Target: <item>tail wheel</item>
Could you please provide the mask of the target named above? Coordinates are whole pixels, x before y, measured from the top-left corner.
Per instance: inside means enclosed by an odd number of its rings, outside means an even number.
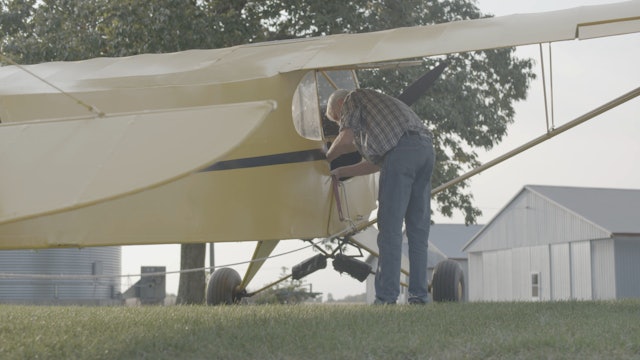
[[[439,262],[434,270],[432,284],[433,300],[439,302],[451,301],[454,302],[459,302],[464,300],[465,285],[464,276],[462,269],[456,261],[450,260],[446,260]]]
[[[210,278],[207,286],[206,301],[208,305],[219,305],[240,303],[242,292],[240,288],[241,278],[239,274],[234,270],[230,268],[220,268],[214,272]]]

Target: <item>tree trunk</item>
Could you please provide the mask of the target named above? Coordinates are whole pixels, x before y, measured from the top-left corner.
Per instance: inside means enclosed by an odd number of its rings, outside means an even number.
[[[176,300],[177,304],[203,304],[206,286],[205,275],[205,270],[200,271],[181,273],[179,283],[178,295]],[[181,244],[181,270],[184,270],[204,267],[206,248],[206,243],[200,244]]]

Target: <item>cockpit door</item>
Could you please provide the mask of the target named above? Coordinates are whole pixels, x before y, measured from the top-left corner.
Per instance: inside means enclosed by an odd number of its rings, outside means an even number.
[[[321,141],[328,147],[338,134],[339,128],[337,124],[329,120],[326,116],[327,101],[332,93],[337,89],[356,89],[358,85],[355,70],[316,70],[305,74],[294,94],[292,109],[293,120],[296,129],[299,134],[307,139]],[[377,189],[377,175],[360,176],[340,181],[337,192],[340,198],[340,204],[344,220],[340,219],[337,201],[333,191],[331,191],[333,197],[328,226],[328,234],[334,234],[354,223],[368,220],[372,210],[376,209]],[[359,153],[355,152],[350,154],[345,154],[331,163],[331,169],[360,162],[362,158]]]

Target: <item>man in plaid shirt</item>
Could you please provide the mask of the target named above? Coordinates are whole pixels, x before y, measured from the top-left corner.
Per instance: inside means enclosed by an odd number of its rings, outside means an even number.
[[[422,304],[427,303],[427,252],[430,223],[430,206],[431,176],[435,160],[431,134],[421,120],[408,105],[397,99],[370,89],[357,89],[353,91],[339,89],[332,94],[328,101],[327,117],[340,125],[339,134],[325,156],[329,162],[343,154],[357,150],[364,157],[360,163],[334,169],[331,173],[339,178],[370,174],[380,170],[378,201],[378,236],[379,258],[375,281],[376,304],[394,304],[399,296],[402,242],[402,226],[405,221],[409,250],[410,269],[409,290],[409,303]]]

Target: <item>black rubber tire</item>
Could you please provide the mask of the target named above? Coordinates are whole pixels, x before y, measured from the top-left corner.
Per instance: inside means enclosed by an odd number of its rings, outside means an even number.
[[[239,295],[240,291],[239,286],[241,283],[241,277],[236,271],[230,268],[221,268],[214,271],[210,278],[207,286],[206,301],[208,305],[229,305],[239,303],[241,299]]]
[[[459,264],[456,261],[447,259],[439,262],[434,270],[432,282],[432,290],[433,300],[437,302],[460,302],[464,300],[465,286],[465,281],[463,271]]]

